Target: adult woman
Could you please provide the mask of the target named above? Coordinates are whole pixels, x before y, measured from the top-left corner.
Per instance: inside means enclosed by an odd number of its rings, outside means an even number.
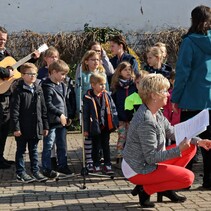
[[[196,151],[196,144],[207,149],[211,147],[211,143],[207,140],[202,140],[198,138],[194,138],[190,140],[184,139],[178,146],[172,145],[165,148],[165,143],[166,139],[175,140],[174,132],[173,128],[168,121],[163,115],[160,108],[166,105],[168,96],[169,96],[168,89],[170,85],[168,79],[160,74],[149,74],[140,81],[139,89],[139,93],[143,103],[135,114],[130,124],[126,143],[123,154],[122,170],[125,177],[129,179],[129,181],[137,185],[132,192],[133,195],[138,194],[141,206],[144,207],[154,207],[153,203],[149,201],[151,194],[158,192],[158,201],[162,201],[162,196],[167,196],[172,202],[184,202],[186,197],[179,196],[172,190],[176,190],[189,187],[192,183],[194,179],[194,174],[189,170],[184,167],[194,155]]]
[[[184,37],[182,43],[180,47],[178,58],[176,66],[176,74],[174,87],[171,102],[178,104],[178,107],[182,109],[181,114],[181,121],[184,121],[192,117],[198,113],[202,110],[207,108],[211,109],[211,85],[210,87],[211,81],[211,8],[206,6],[201,5],[197,7],[192,10],[191,15],[192,24],[188,32]],[[203,169],[204,173],[203,180],[203,187],[206,188],[211,189],[211,167],[210,163],[211,157],[211,150],[207,151],[202,148],[201,150],[203,158]],[[202,138],[206,138],[211,139],[211,119],[210,124],[205,132],[199,135]],[[189,165],[190,170],[192,165]],[[211,116],[211,110],[210,112],[210,118]]]

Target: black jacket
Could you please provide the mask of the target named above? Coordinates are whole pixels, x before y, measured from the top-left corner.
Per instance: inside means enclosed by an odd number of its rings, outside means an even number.
[[[103,130],[108,130],[106,131],[110,132],[114,131],[118,126],[119,122],[118,121],[117,113],[115,105],[111,97],[107,91],[102,92],[102,97],[101,106],[100,105],[98,110],[96,103],[96,102],[94,98],[94,94],[92,89],[89,89],[84,96],[83,101],[83,113],[84,127],[84,131],[89,133],[89,135],[93,136],[101,134],[102,129]],[[105,97],[103,97],[105,94],[108,100],[109,107],[106,107],[110,109],[108,110],[106,109],[105,102]],[[107,113],[110,113],[111,120],[110,123],[111,128],[108,124],[109,120],[108,118],[109,114]]]
[[[11,113],[10,111],[11,119],[11,127],[13,132],[16,131],[21,131],[23,137],[29,139],[29,138],[42,139],[43,130],[45,130],[49,129],[47,118],[47,111],[43,94],[42,89],[37,83],[34,83],[34,93],[33,93],[29,90],[28,86],[26,86],[23,80],[19,80],[14,90],[11,100]]]
[[[58,86],[49,79],[51,78],[48,78],[42,82],[42,86],[46,104],[48,115],[48,119],[50,127],[50,128],[54,128],[63,127],[61,123],[60,118],[61,114],[63,114],[67,117],[69,117],[69,115],[67,109],[66,99],[67,95],[67,86],[62,81],[61,84],[63,93],[57,90],[56,86]]]

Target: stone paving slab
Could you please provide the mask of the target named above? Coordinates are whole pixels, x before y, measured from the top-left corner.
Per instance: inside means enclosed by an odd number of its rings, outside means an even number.
[[[201,178],[202,169],[202,164],[201,157],[197,164],[194,164],[194,171],[196,176],[195,181],[190,190],[180,191],[180,194],[187,196],[188,200],[184,203],[172,203],[166,199],[164,203],[157,203],[154,209],[141,209],[138,203],[138,197],[133,197],[130,192],[134,185],[125,180],[120,169],[115,166],[115,148],[117,136],[116,132],[111,134],[111,155],[114,168],[116,175],[114,179],[89,175],[85,179],[86,188],[82,190],[84,183],[84,177],[82,177],[80,173],[82,168],[82,136],[78,133],[69,133],[67,142],[68,152],[68,162],[76,175],[74,178],[57,181],[48,181],[45,183],[38,183],[22,184],[16,182],[15,166],[7,170],[0,170],[0,211],[33,211],[37,210],[44,211],[53,210],[64,211],[68,210],[79,211],[79,210],[86,211],[117,210],[128,211],[141,210],[178,211],[182,210],[191,211],[211,211],[211,191],[201,189],[202,177]],[[14,160],[15,154],[15,141],[13,137],[9,137],[7,142],[5,154],[5,158]],[[27,152],[25,157],[27,169],[31,169]],[[39,157],[41,157],[42,145],[42,141],[39,144]],[[152,194],[151,201],[156,201],[156,194]]]

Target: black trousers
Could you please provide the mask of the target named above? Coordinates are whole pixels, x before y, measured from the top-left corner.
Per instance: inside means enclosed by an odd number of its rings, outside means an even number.
[[[0,125],[0,161],[3,160],[3,156],[6,142],[7,137],[10,131],[10,122],[8,119],[7,121],[1,124]]]
[[[203,174],[204,172],[203,181],[203,186],[207,187],[208,185],[210,188],[211,184],[211,150],[208,151],[201,147],[201,151],[203,159]],[[209,125],[207,128],[207,130],[200,134],[199,137],[203,139],[210,139],[211,141],[211,110],[209,110]],[[199,113],[202,110],[198,110],[196,111],[182,111],[181,114],[181,122],[185,121]],[[193,161],[192,159],[187,166],[187,168],[191,170],[192,169]]]
[[[100,166],[100,156],[99,151],[102,147],[104,158],[104,165],[111,165],[110,156],[110,148],[109,143],[110,137],[110,133],[106,131],[102,131],[100,135],[96,136],[92,136],[92,153],[93,165],[96,166]]]

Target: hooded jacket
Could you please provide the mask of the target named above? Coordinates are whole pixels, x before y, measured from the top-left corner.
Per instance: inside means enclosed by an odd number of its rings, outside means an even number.
[[[208,31],[208,34],[206,35],[192,33],[185,36],[181,45],[177,62],[176,67],[176,74],[174,87],[171,101],[178,104],[179,108],[185,109],[196,110],[202,110],[206,108],[211,108],[211,31]]]
[[[47,110],[48,120],[50,127],[50,128],[54,128],[63,127],[61,123],[60,118],[61,114],[63,114],[66,116],[68,116],[67,108],[66,103],[67,88],[65,84],[62,81],[61,83],[63,91],[63,93],[59,92],[56,88],[56,84],[52,82],[48,77],[46,80],[42,82],[42,86],[46,104]]]

